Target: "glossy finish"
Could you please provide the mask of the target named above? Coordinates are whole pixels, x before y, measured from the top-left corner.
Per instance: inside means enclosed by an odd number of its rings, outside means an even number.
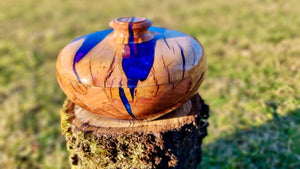
[[[167,113],[176,108],[188,100],[197,93],[198,88],[202,82],[207,68],[206,61],[204,56],[203,49],[197,40],[187,35],[180,32],[156,27],[151,27],[151,21],[145,18],[129,17],[124,18],[119,18],[109,23],[112,29],[96,32],[76,39],[67,45],[60,53],[56,64],[58,81],[62,89],[65,93],[74,103],[94,113],[96,113],[104,117],[119,119],[152,119]]]

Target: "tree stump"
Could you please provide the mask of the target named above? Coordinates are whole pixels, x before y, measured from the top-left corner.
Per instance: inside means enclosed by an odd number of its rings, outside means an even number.
[[[67,99],[61,111],[61,120],[62,134],[66,137],[68,151],[70,152],[70,161],[72,168],[118,168],[122,169],[129,168],[176,168],[191,169],[196,168],[201,159],[201,148],[202,140],[207,134],[207,129],[208,124],[206,120],[208,117],[209,108],[204,102],[198,94],[187,102],[168,114],[151,121],[139,120],[118,120],[108,119],[92,113],[78,106]]]

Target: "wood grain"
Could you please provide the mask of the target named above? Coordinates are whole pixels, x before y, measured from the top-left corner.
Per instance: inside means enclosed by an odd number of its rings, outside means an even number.
[[[114,20],[110,24],[115,30],[106,30],[87,35],[77,39],[68,44],[60,53],[58,57],[56,66],[58,82],[65,94],[76,104],[92,112],[108,118],[121,119],[144,119],[156,117],[167,113],[181,105],[195,95],[205,76],[207,67],[206,60],[203,49],[199,42],[193,38],[181,32],[154,27],[149,27],[152,21],[142,18],[131,17]]]

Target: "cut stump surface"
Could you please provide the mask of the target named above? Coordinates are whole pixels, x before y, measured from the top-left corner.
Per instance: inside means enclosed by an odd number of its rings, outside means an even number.
[[[72,168],[118,168],[122,169],[127,168],[196,168],[201,159],[201,146],[203,138],[207,135],[206,129],[209,124],[205,121],[208,117],[209,108],[204,102],[198,94],[187,102],[172,112],[157,119],[151,121],[139,120],[118,120],[108,119],[92,113],[78,106],[67,99],[61,112],[61,120],[62,132],[66,138],[68,151],[70,152],[70,161]]]

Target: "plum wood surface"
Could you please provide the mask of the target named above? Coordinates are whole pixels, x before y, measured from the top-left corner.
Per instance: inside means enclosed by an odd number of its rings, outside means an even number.
[[[201,149],[202,139],[207,135],[206,128],[208,124],[205,119],[208,119],[208,107],[203,101],[199,95],[197,94],[184,104],[175,110],[168,114],[152,121],[140,120],[117,120],[107,119],[83,109],[72,102],[67,100],[61,112],[61,119],[62,129],[67,141],[67,146],[70,153],[70,162],[73,168],[165,168],[196,168],[201,159]]]
[[[76,39],[67,45],[59,54],[56,66],[57,78],[60,85],[65,94],[75,103],[81,107],[104,117],[115,119],[152,119],[163,115],[177,108],[195,95],[205,76],[207,67],[203,49],[199,42],[192,37],[180,32],[157,27],[151,27],[151,21],[145,18],[129,17],[116,19],[109,24],[113,29],[96,32]]]

